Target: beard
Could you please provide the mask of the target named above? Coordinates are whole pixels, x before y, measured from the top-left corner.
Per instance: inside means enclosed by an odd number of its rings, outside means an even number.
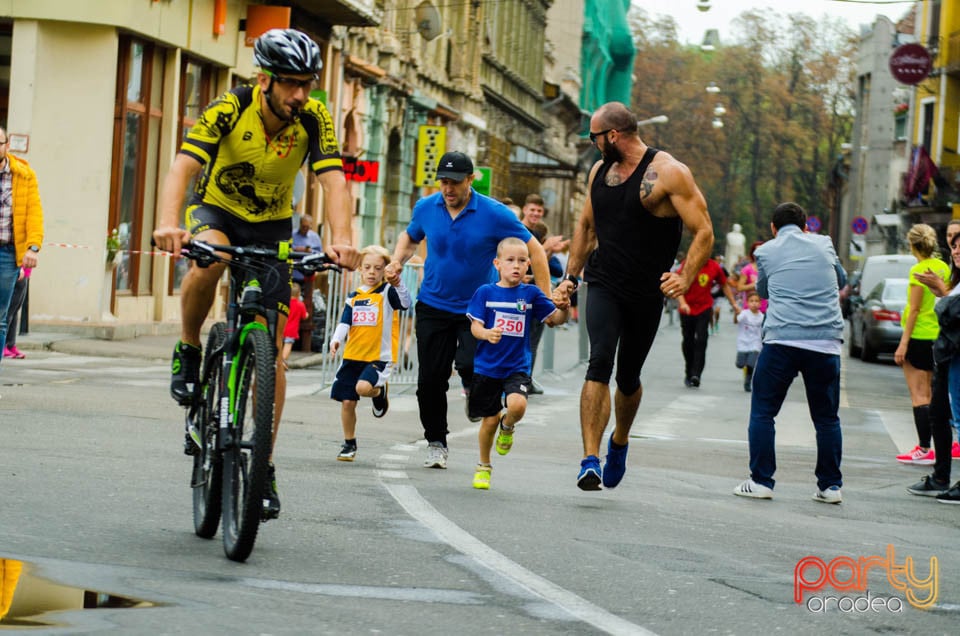
[[[601,153],[604,160],[608,162],[615,163],[621,162],[623,159],[623,155],[620,150],[611,144],[607,143]]]

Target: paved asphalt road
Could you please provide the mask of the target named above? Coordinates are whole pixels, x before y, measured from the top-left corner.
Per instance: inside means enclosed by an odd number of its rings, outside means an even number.
[[[700,390],[683,387],[679,329],[665,319],[644,375],[645,394],[631,444],[628,475],[617,489],[586,494],[575,487],[579,456],[577,327],[557,332],[557,374],[540,373],[548,394],[533,398],[510,455],[494,458],[492,490],[482,493],[469,486],[476,457],[476,426],[466,420],[457,388],[450,389],[450,461],[448,471],[421,468],[425,453],[412,388],[394,386],[389,416],[377,421],[361,406],[358,459],[352,464],[334,461],[340,440],[338,407],[319,386],[320,372],[312,368],[291,371],[287,407],[276,454],[284,510],[280,519],[265,524],[247,564],[225,560],[219,539],[201,540],[192,533],[187,459],[181,453],[182,419],[166,393],[166,359],[173,337],[133,342],[61,341],[50,351],[29,351],[26,360],[3,361],[0,376],[0,556],[27,562],[26,587],[41,576],[61,584],[158,603],[147,609],[79,611],[56,615],[56,633],[327,634],[593,634],[767,634],[956,633],[960,600],[960,508],[907,494],[903,489],[930,469],[896,464],[892,455],[915,444],[906,388],[896,365],[844,359],[844,504],[834,507],[813,502],[814,436],[798,381],[778,421],[778,482],[773,502],[734,498],[730,490],[747,475],[746,423],[750,403],[734,366],[734,327],[726,321],[709,343],[707,370]],[[818,567],[853,563],[870,593],[834,588],[854,576],[849,567],[833,569],[832,577],[794,603],[795,567],[807,556],[820,558],[803,572],[813,588]],[[936,558],[936,600],[928,610],[915,608],[934,593],[917,580],[927,577]],[[900,590],[891,583],[907,579],[900,567],[910,558],[914,581]],[[872,568],[862,573],[859,559],[873,556]],[[827,612],[816,611],[823,600],[833,604]]]

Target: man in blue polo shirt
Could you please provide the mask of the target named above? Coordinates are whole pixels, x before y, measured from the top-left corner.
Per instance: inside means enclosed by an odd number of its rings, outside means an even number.
[[[424,275],[415,309],[419,367],[417,395],[421,422],[428,445],[427,468],[447,468],[447,393],[453,362],[466,388],[471,385],[476,341],[471,332],[466,312],[470,299],[480,286],[498,280],[493,264],[498,243],[506,237],[515,237],[527,242],[536,283],[549,297],[550,291],[548,263],[542,247],[506,205],[473,190],[474,168],[472,160],[462,152],[447,152],[438,161],[437,179],[440,183],[440,191],[422,198],[415,204],[411,220],[406,230],[399,235],[393,257],[385,272],[387,281],[393,284],[399,283],[402,267],[413,255],[421,241],[427,238],[428,250],[424,265]]]

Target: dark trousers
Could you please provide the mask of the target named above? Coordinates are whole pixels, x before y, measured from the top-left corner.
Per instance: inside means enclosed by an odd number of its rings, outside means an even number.
[[[932,397],[930,405],[930,424],[936,457],[933,474],[934,478],[940,482],[948,482],[951,476],[952,448],[952,434],[950,422],[951,414],[951,407],[949,399],[949,391],[951,364],[951,359],[940,363],[935,363],[932,384]]]
[[[29,280],[28,276],[19,279],[15,285],[8,312],[8,325],[6,335],[5,347],[9,348],[15,346],[17,333],[19,327],[18,320],[22,306],[26,296]]]
[[[447,413],[447,394],[452,365],[456,368],[464,387],[469,389],[473,378],[473,364],[476,347],[476,341],[470,330],[470,320],[463,314],[452,313],[418,302],[416,306],[416,330],[419,365],[417,395],[420,420],[424,430],[424,437],[429,442],[441,442],[445,446],[448,432]]]
[[[751,478],[758,484],[773,488],[776,466],[775,441],[775,421],[792,382],[799,373],[803,378],[808,408],[816,431],[817,459],[815,470],[818,488],[823,491],[832,486],[843,486],[840,467],[842,452],[842,433],[838,414],[839,402],[840,357],[785,345],[765,344],[761,351],[754,374],[750,417],[748,431]]]
[[[682,336],[682,351],[685,363],[685,378],[701,377],[705,366],[705,357],[707,346],[708,332],[712,317],[712,308],[697,315],[680,315],[680,320]]]

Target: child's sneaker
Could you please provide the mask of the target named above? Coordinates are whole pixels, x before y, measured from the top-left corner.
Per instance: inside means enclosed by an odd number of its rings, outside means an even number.
[[[372,398],[372,412],[375,418],[381,418],[386,414],[389,407],[388,392],[388,385],[384,384],[381,388],[380,393]]]
[[[512,448],[513,440],[514,427],[506,428],[503,424],[504,417],[502,416],[500,419],[498,427],[498,434],[496,440],[496,450],[499,455],[507,455]]]
[[[473,488],[487,490],[490,488],[490,479],[492,467],[488,465],[478,464],[473,479]]]
[[[349,442],[345,441],[343,444],[337,457],[337,461],[346,461],[350,462],[354,461],[357,450],[357,446],[355,442]]]

